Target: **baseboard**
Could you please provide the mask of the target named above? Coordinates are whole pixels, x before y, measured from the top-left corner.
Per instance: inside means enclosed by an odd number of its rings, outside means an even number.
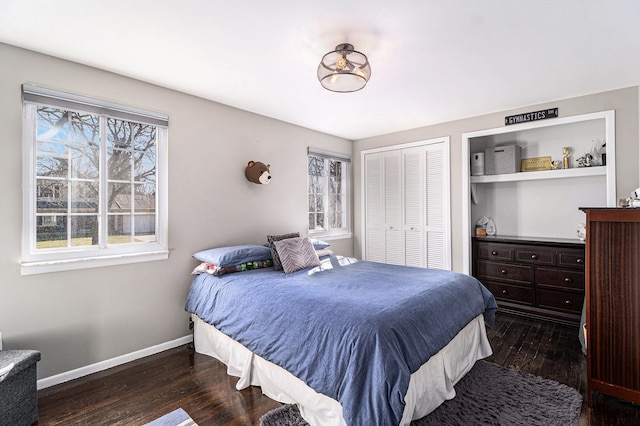
[[[192,334],[167,342],[143,349],[103,361],[52,376],[37,380],[37,389],[40,390],[91,374],[98,372],[136,360],[148,356],[189,343],[193,342],[193,336]]]

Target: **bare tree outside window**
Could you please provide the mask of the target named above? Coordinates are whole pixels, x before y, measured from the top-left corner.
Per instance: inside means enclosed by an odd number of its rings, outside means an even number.
[[[309,221],[309,230],[325,230],[324,196],[325,192],[325,168],[324,159],[318,157],[308,156],[308,181]]]
[[[108,229],[109,243],[113,244],[155,240],[156,180],[156,130],[154,126],[109,118],[107,122],[108,184],[108,209],[109,225]]]
[[[330,225],[332,229],[338,229],[343,228],[343,222],[344,212],[342,207],[343,205],[343,189],[342,187],[343,181],[342,177],[343,163],[339,161],[329,160],[329,201]]]
[[[107,244],[116,244],[155,240],[156,184],[156,126],[125,121],[98,115],[43,106],[39,106],[37,111],[36,130],[36,248],[41,249],[98,245],[100,240],[100,214],[107,214],[107,229],[104,235]],[[105,163],[102,167],[106,167],[106,211],[101,211],[100,199],[101,179],[105,172],[101,168],[101,146],[106,147]],[[106,134],[106,141],[101,141],[101,128],[103,122]]]
[[[348,229],[346,200],[347,190],[347,162],[309,154],[308,159],[308,209],[309,231],[313,233],[322,232],[326,233],[337,232],[344,232]]]

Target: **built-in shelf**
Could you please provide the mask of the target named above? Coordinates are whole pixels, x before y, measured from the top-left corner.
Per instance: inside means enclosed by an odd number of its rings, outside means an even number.
[[[463,133],[461,138],[462,186],[462,245],[463,272],[469,273],[471,269],[471,239],[476,223],[484,216],[492,218],[497,225],[498,233],[545,238],[550,237],[570,238],[575,235],[577,224],[584,221],[583,213],[577,208],[586,203],[601,206],[615,207],[617,203],[616,192],[615,111],[610,110],[505,126]],[[549,156],[556,160],[562,160],[564,146],[572,149],[569,159],[569,168],[565,169],[493,175],[471,176],[471,154],[484,152],[490,147],[516,145],[521,148],[521,158],[535,158]],[[584,154],[600,148],[606,142],[606,166],[578,167],[577,159]],[[503,182],[515,184],[499,184]]]
[[[474,184],[521,181],[531,180],[554,179],[593,176],[606,175],[607,170],[606,166],[596,166],[594,167],[588,167],[565,169],[538,171],[491,175],[473,176],[470,177],[470,183]]]

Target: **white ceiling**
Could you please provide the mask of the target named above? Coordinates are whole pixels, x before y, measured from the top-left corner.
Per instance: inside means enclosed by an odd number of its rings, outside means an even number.
[[[393,0],[312,1],[298,0],[180,0],[114,0],[92,1],[68,0],[0,0],[0,42],[10,44],[104,69],[301,126],[353,140],[503,110],[640,84],[640,0]],[[315,73],[322,55],[347,41],[369,57],[373,75],[364,90],[346,94],[329,92],[321,87]]]

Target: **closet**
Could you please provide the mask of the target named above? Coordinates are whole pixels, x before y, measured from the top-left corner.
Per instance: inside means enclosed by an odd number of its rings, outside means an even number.
[[[430,140],[362,152],[363,178],[363,220],[364,224],[363,259],[373,261],[400,265],[451,269],[450,229],[449,160],[449,137]]]

